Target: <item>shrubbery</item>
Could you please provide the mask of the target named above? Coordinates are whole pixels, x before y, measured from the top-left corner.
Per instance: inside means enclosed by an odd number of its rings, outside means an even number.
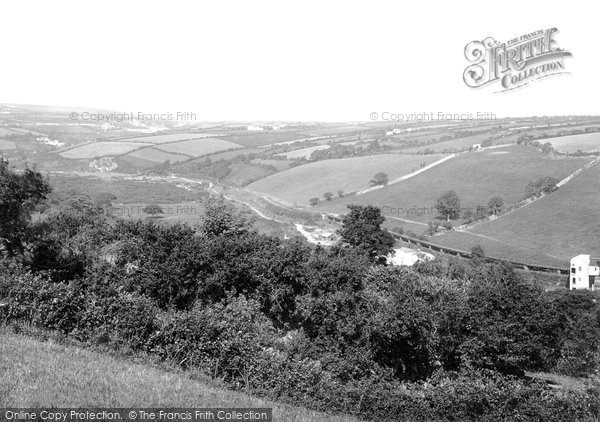
[[[251,232],[248,223],[220,201],[208,205],[207,218],[196,227],[120,221],[98,217],[84,202],[46,220],[43,232],[56,242],[58,254],[47,259],[44,269],[35,271],[11,258],[0,260],[0,317],[10,323],[28,324],[82,341],[143,353],[200,371],[233,388],[318,409],[350,413],[374,420],[591,420],[600,407],[600,384],[592,381],[588,392],[560,392],[522,376],[525,371],[550,371],[577,376],[590,376],[599,368],[600,328],[600,305],[594,292],[546,291],[523,280],[509,268],[476,260],[453,260],[447,265],[431,261],[408,268],[387,267],[377,258],[391,246],[386,235],[379,232],[380,214],[376,208],[353,209],[345,235],[346,245],[327,249],[313,248],[297,240],[285,241]],[[69,276],[53,277],[62,255],[74,260],[83,269]],[[363,234],[361,220],[372,222]]]

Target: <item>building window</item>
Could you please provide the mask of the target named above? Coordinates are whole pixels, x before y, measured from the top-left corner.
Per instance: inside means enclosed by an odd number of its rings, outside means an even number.
[[[575,273],[576,271],[575,267],[574,269],[573,267],[571,270],[571,273]]]
[[[579,266],[578,271],[582,271],[582,267],[580,267]]]
[[[573,278],[572,281],[573,284],[577,283],[576,282],[576,278]]]

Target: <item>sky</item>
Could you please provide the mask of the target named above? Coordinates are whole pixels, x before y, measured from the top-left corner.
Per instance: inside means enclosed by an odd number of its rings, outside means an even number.
[[[369,121],[372,114],[442,113],[493,113],[499,117],[539,115],[600,114],[597,96],[600,92],[600,56],[595,33],[600,6],[596,1],[413,1],[246,1],[33,1],[21,0],[0,2],[3,61],[0,65],[0,102],[98,108],[130,112],[193,112],[203,121],[246,120]],[[466,43],[491,36],[502,42],[550,26],[558,28],[557,44],[574,55],[565,61],[568,74],[544,79],[518,90],[500,93],[495,89],[471,89],[463,81],[463,72],[468,63],[463,54]]]

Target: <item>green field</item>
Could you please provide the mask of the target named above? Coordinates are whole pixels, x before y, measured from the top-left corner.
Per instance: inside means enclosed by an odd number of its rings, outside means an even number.
[[[262,132],[253,132],[236,134],[226,135],[222,138],[246,147],[264,146],[284,142],[292,141],[304,138],[305,136],[295,133],[275,131],[266,131]]]
[[[452,231],[439,235],[433,237],[428,240],[436,244],[466,251],[470,251],[473,246],[478,245],[483,247],[486,255],[491,257],[534,265],[563,268],[567,268],[569,263],[568,259],[563,259],[556,256],[551,256],[546,248],[537,248],[526,243],[521,243],[517,242],[509,243],[503,241],[482,237],[477,235],[478,233]]]
[[[194,201],[199,199],[199,193],[178,187],[170,183],[135,180],[123,180],[115,178],[111,178],[66,176],[51,174],[49,180],[53,189],[50,198],[50,203],[64,203],[81,196],[87,196],[92,199],[96,198],[101,193],[113,193],[117,198],[115,203],[142,203],[146,204],[157,203],[174,203]]]
[[[156,408],[251,407],[273,408],[274,421],[307,422],[311,421],[334,422],[350,422],[358,420],[344,416],[333,416],[305,409],[266,400],[227,390],[211,384],[210,380],[201,381],[192,378],[192,374],[171,368],[164,368],[136,363],[78,347],[61,345],[51,340],[45,342],[7,332],[7,328],[0,328],[0,407],[58,407],[66,408],[89,407],[147,407]]]
[[[600,177],[600,165],[597,164],[576,177],[553,193],[531,204],[501,218],[475,226],[473,232],[485,235],[502,241],[512,245],[525,245],[540,252],[567,260],[576,255],[581,254],[600,255],[600,196],[598,192]]]
[[[169,134],[146,136],[141,136],[133,138],[126,138],[122,141],[137,142],[147,142],[155,144],[159,144],[175,142],[193,139],[199,139],[211,137],[216,136],[213,134],[191,133],[182,133],[178,134]]]
[[[319,145],[315,146],[294,150],[287,152],[276,154],[276,156],[280,156],[289,159],[298,159],[303,157],[308,159],[314,151],[323,150],[331,147],[328,145]]]
[[[600,152],[600,133],[586,133],[588,134],[583,134],[559,137],[540,140],[541,143],[549,142],[552,144],[553,148],[560,152],[564,152],[571,153],[580,150],[584,152]]]
[[[125,141],[102,141],[81,146],[62,152],[61,155],[66,158],[77,159],[86,159],[105,156],[119,155],[128,153],[142,147],[153,145],[149,143]]]
[[[492,196],[500,196],[506,205],[515,203],[523,198],[526,185],[542,177],[550,176],[561,179],[590,162],[591,158],[552,158],[531,147],[515,145],[497,149],[464,153],[405,181],[359,196],[336,199],[330,202],[323,202],[315,208],[339,213],[346,212],[346,204],[353,203],[364,205],[372,205],[397,210],[393,215],[423,222],[432,221],[438,213],[433,209],[437,199],[447,190],[455,190],[461,200],[461,208],[474,208],[478,205],[486,205]],[[420,209],[420,215],[414,214],[407,217],[405,210]]]
[[[144,148],[132,152],[128,155],[133,157],[138,158],[156,163],[161,163],[167,160],[169,160],[173,163],[187,160],[191,158],[189,155],[178,154],[170,153],[159,150],[155,148]]]
[[[197,157],[206,155],[221,151],[241,148],[241,146],[235,143],[219,138],[207,138],[203,139],[197,139],[178,142],[158,145],[156,148],[166,152],[181,154],[184,154],[193,157]]]
[[[337,195],[338,190],[342,190],[347,193],[370,188],[369,182],[377,172],[385,172],[391,179],[405,175],[419,169],[422,163],[429,164],[442,158],[442,155],[429,155],[425,156],[394,154],[369,156],[318,161],[286,170],[249,185],[247,189],[265,194],[289,204],[308,204],[309,199],[313,197],[322,197],[323,193],[329,191]]]
[[[493,136],[489,133],[484,133],[450,140],[446,141],[438,142],[422,146],[404,149],[403,152],[410,153],[416,153],[421,152],[427,149],[438,153],[443,152],[458,152],[470,148],[475,144],[479,144]],[[517,135],[513,134],[503,138],[494,141],[495,144],[506,144],[516,142]]]

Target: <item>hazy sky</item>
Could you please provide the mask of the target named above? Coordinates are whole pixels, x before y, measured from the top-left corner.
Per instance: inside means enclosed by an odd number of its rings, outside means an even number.
[[[92,107],[130,111],[195,111],[201,120],[368,120],[371,111],[395,113],[430,112],[459,113],[492,112],[498,115],[600,114],[598,95],[600,91],[600,53],[596,31],[600,9],[597,1],[368,1],[172,1],[19,1],[0,2],[2,61],[0,65],[0,102]],[[490,36],[502,41],[548,27],[558,27],[557,44],[573,53],[565,68],[572,74],[544,79],[514,92],[494,93],[495,89],[472,90],[463,83],[462,75],[467,63],[463,54],[466,43]]]

